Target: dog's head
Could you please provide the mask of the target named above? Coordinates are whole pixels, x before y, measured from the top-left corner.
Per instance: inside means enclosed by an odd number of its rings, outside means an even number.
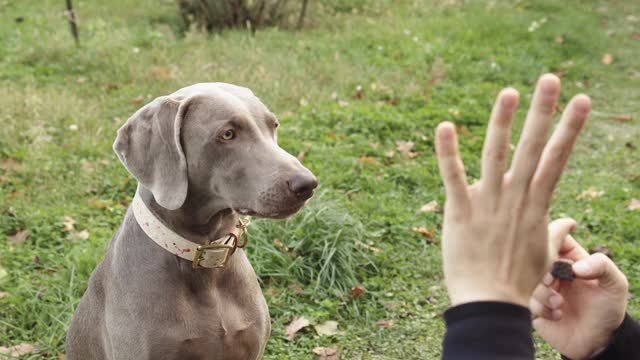
[[[188,198],[207,204],[215,204],[216,209],[230,208],[240,213],[270,218],[284,218],[297,212],[313,194],[317,181],[313,174],[294,157],[278,146],[277,141],[278,120],[256,96],[248,89],[224,83],[203,83],[184,88],[168,96],[159,97],[139,110],[120,128],[113,147],[119,158],[128,170],[143,186],[151,191],[159,205],[170,210],[180,209]]]

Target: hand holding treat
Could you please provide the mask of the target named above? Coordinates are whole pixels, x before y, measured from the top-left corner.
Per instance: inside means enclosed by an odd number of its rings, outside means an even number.
[[[469,187],[458,149],[455,127],[449,123],[443,123],[437,129],[436,148],[447,197],[445,207],[442,248],[445,282],[452,305],[481,301],[498,301],[527,306],[534,289],[551,266],[561,242],[576,224],[572,219],[562,219],[551,224],[551,230],[560,235],[550,237],[547,232],[548,214],[553,192],[590,110],[590,99],[584,95],[577,95],[568,103],[552,136],[548,138],[553,123],[554,111],[560,91],[560,79],[548,73],[539,79],[531,104],[520,140],[514,155],[510,170],[506,172],[511,140],[511,129],[519,97],[516,90],[509,88],[499,94],[490,119],[482,156],[482,172],[480,181]]]
[[[623,321],[627,307],[628,285],[626,277],[615,265],[611,259],[600,253],[589,255],[587,251],[578,244],[572,236],[567,235],[559,251],[561,261],[573,262],[572,269],[576,280],[566,281],[559,276],[546,275],[536,289],[530,301],[530,308],[535,318],[533,323],[537,332],[557,350],[572,359],[583,359],[591,357],[607,346],[611,340],[615,331]]]

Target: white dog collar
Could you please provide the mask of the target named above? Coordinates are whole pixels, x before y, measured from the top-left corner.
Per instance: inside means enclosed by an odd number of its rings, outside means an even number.
[[[229,233],[222,237],[204,245],[198,244],[188,240],[175,232],[162,223],[157,217],[152,214],[137,192],[136,193],[132,203],[132,207],[136,220],[145,233],[156,243],[164,249],[179,257],[193,262],[193,269],[204,268],[225,268],[231,256],[237,248],[243,248],[248,243],[248,237],[247,226],[250,224],[248,220],[240,220],[234,231]],[[242,244],[238,243],[242,236]]]

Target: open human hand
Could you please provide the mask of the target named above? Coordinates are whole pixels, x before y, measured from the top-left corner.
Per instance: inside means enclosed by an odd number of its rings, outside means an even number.
[[[519,93],[511,88],[501,90],[491,116],[483,150],[481,179],[470,187],[467,183],[465,171],[459,154],[457,137],[453,124],[446,122],[439,125],[436,132],[436,150],[447,197],[445,208],[442,245],[445,282],[452,305],[478,301],[502,301],[527,306],[534,290],[551,264],[552,254],[557,254],[560,242],[550,242],[547,232],[548,214],[554,190],[590,111],[591,103],[587,95],[577,95],[567,105],[559,124],[549,140],[548,135],[552,126],[554,112],[560,92],[560,81],[554,74],[542,75],[538,81],[520,140],[515,152],[510,170],[506,171],[509,156],[512,124],[519,99]],[[576,224],[571,220],[566,219],[554,224],[561,233],[568,234]]]

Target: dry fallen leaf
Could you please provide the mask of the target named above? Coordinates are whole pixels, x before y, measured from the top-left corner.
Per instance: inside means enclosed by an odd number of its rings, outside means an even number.
[[[289,250],[287,246],[283,244],[281,240],[276,238],[275,240],[274,238],[274,243],[278,249],[279,249],[284,252],[288,252]]]
[[[382,252],[382,249],[378,248],[368,244],[362,243],[361,241],[357,240],[356,239],[355,245],[371,251],[375,253],[379,253]]]
[[[0,291],[0,299],[6,298],[10,296],[10,294],[6,292]]]
[[[459,116],[460,115],[460,111],[459,109],[454,107],[455,108],[448,108],[448,113],[455,116]]]
[[[600,197],[604,194],[604,191],[599,191],[597,190],[593,187],[589,187],[588,189],[584,191],[575,198],[578,200],[582,200],[586,198],[590,198],[592,199]]]
[[[411,229],[411,230],[417,233],[424,235],[429,243],[434,244],[438,243],[434,237],[435,233],[435,230],[429,230],[423,227],[415,227]]]
[[[614,61],[614,57],[611,54],[607,53],[603,55],[602,60],[601,60],[603,64],[608,65],[609,65]]]
[[[620,115],[612,115],[608,117],[611,119],[620,122],[627,122],[633,120],[633,118],[631,114],[622,114]]]
[[[396,140],[395,142],[399,151],[404,154],[409,152],[415,147],[415,143],[414,143],[410,141]]]
[[[109,208],[108,205],[107,205],[102,202],[98,200],[97,200],[93,202],[93,205],[101,209],[107,209]]]
[[[297,254],[289,249],[281,240],[276,238],[275,240],[274,238],[274,243],[279,250],[293,258],[297,257]]]
[[[71,231],[75,230],[75,220],[69,216],[66,216],[65,214],[63,222],[65,230],[67,231]]]
[[[555,41],[556,43],[561,45],[563,44],[565,40],[563,36],[556,36]]]
[[[460,125],[456,125],[456,129],[459,134],[462,135],[467,136],[471,136],[473,135],[467,126],[462,124]]]
[[[325,336],[329,336],[336,335],[340,333],[338,330],[338,322],[336,321],[330,320],[320,324],[314,325],[314,329],[315,329],[318,335]]]
[[[408,141],[396,140],[395,142],[398,150],[403,156],[411,158],[415,158],[418,154],[417,152],[412,152],[413,148],[415,147],[415,143],[410,141]]]
[[[140,103],[144,100],[144,96],[143,95],[139,95],[141,96],[136,97],[131,100],[132,103],[136,104]]]
[[[265,293],[270,296],[274,296],[278,294],[278,289],[275,287],[270,287],[272,286],[268,287]]]
[[[388,158],[393,158],[395,155],[395,151],[391,150],[386,152],[385,151],[385,156]]]
[[[107,83],[103,84],[103,89],[107,92],[108,92],[119,89],[119,85],[115,83]]]
[[[381,320],[376,323],[378,326],[387,328],[394,327],[395,325],[393,321]]]
[[[295,283],[291,283],[289,286],[290,289],[293,290],[296,295],[299,295],[304,293],[304,289],[297,283],[293,282]]]
[[[21,163],[13,159],[6,159],[1,161],[0,162],[0,169],[14,171],[21,171],[24,169],[24,165]]]
[[[29,230],[19,230],[15,235],[11,236],[8,237],[11,242],[15,245],[21,244],[24,243],[31,233]]]
[[[302,317],[295,317],[291,323],[286,327],[285,331],[288,341],[293,341],[297,333],[298,332],[302,329],[307,327],[311,324],[310,323],[307,319],[301,316]]]
[[[85,229],[77,233],[78,238],[80,238],[82,240],[87,240],[89,237],[89,233],[87,229]]]
[[[160,80],[160,81],[173,79],[173,77],[169,70],[161,66],[155,66],[150,69],[147,78],[153,80]]]
[[[62,353],[59,352],[58,355],[58,360],[66,360],[66,355]]]
[[[351,296],[356,297],[362,296],[366,291],[367,290],[363,287],[358,285],[352,288],[351,287],[350,294]]]
[[[313,349],[314,354],[316,354],[320,360],[339,360],[339,352],[336,350],[338,349],[321,347],[317,347]]]
[[[566,76],[569,72],[568,70],[564,69],[559,69],[554,72],[555,75],[561,78]]]
[[[361,163],[366,164],[374,164],[376,163],[376,159],[372,157],[366,156],[361,156],[358,161]]]
[[[9,355],[9,357],[17,357],[35,352],[36,349],[34,345],[24,343],[18,345],[7,347],[0,347],[0,355]]]
[[[437,201],[434,200],[422,206],[420,209],[421,212],[434,212],[440,209],[439,208]]]
[[[305,151],[300,151],[296,157],[300,162],[304,162],[306,155]]]
[[[629,205],[627,209],[631,211],[638,210],[640,210],[640,200],[636,199],[637,198],[632,198]]]

